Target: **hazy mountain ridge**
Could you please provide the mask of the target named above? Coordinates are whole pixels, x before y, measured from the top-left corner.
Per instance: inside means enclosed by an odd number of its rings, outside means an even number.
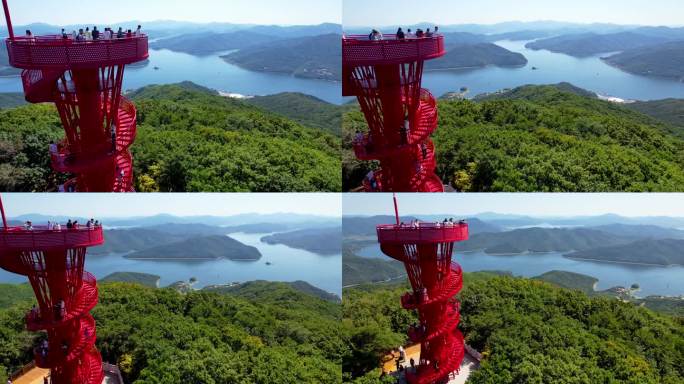
[[[556,228],[525,228],[505,232],[477,234],[472,236],[466,241],[459,244],[462,251],[482,251],[492,254],[515,254],[527,252],[537,253],[542,252],[559,252],[575,250],[583,250],[608,245],[629,243],[628,238],[611,234],[601,231],[583,228],[564,229]]]
[[[261,241],[268,244],[282,244],[291,248],[302,249],[315,253],[325,255],[333,255],[341,253],[342,231],[342,227],[331,227],[327,228],[308,228],[296,231],[280,233],[262,237]]]
[[[150,48],[155,49],[166,49],[177,52],[181,52],[199,56],[211,55],[217,52],[238,49],[242,49],[247,47],[277,40],[277,38],[273,36],[256,33],[249,33],[248,39],[244,31],[220,33],[207,32],[184,35],[163,39],[150,43]]]
[[[526,253],[563,253],[572,258],[585,258],[610,262],[631,262],[662,265],[679,264],[684,265],[684,256],[680,250],[684,248],[684,231],[676,228],[639,223],[625,224],[625,218],[615,215],[606,215],[595,217],[561,219],[581,226],[572,228],[546,228],[536,227],[502,230],[495,222],[469,219],[469,223],[479,222],[477,231],[472,230],[468,240],[458,244],[460,252],[474,252],[479,251],[495,255],[514,255]],[[345,240],[344,258],[351,256],[356,257],[357,248],[364,245],[361,240],[366,239],[373,243],[375,238],[375,225],[392,223],[390,216],[377,216],[373,217],[343,217],[343,224]],[[359,265],[365,265],[366,261],[349,259],[349,270],[355,274],[367,275]],[[393,268],[377,262],[379,268],[394,272]],[[492,214],[486,214],[482,217],[495,219],[500,216]],[[560,221],[560,218],[547,218],[543,221]],[[388,272],[373,273],[381,278]],[[363,280],[350,277],[351,281]],[[610,217],[614,221],[605,223]],[[430,217],[440,217],[434,214]],[[526,220],[536,220],[531,217]]]
[[[586,57],[602,53],[619,51],[663,43],[667,41],[667,37],[646,35],[629,31],[631,32],[621,32],[610,34],[584,33],[558,36],[527,43],[526,48],[537,50],[547,50],[558,53],[562,53],[578,57]]]

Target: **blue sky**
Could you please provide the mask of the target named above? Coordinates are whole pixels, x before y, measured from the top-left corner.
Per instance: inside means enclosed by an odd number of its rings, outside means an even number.
[[[272,194],[258,193],[205,194],[203,193],[181,194],[52,194],[5,193],[1,195],[7,217],[12,217],[30,213],[36,213],[48,215],[116,217],[150,216],[163,213],[181,216],[209,215],[214,216],[227,216],[245,213],[260,213],[265,214],[281,212],[341,217],[341,198],[339,194],[325,193],[276,193]]]
[[[611,213],[629,217],[646,216],[661,216],[684,217],[684,194],[657,194],[653,193],[641,194],[634,193],[626,194],[532,194],[516,193],[512,194],[498,193],[481,193],[477,194],[397,194],[400,215],[439,214],[470,215],[487,212],[540,216],[594,216]],[[342,202],[345,215],[394,215],[394,208],[391,194],[344,194]]]
[[[506,21],[527,21],[550,20],[585,23],[599,22],[621,24],[662,25],[684,25],[684,0],[584,0],[559,1],[541,0],[480,0],[476,1],[456,0],[432,0],[423,2],[412,0],[343,0],[343,25],[348,26],[379,26],[431,22],[444,25],[473,23],[480,24],[490,24]]]
[[[77,23],[101,24],[137,20],[149,21],[158,20],[171,20],[201,22],[226,22],[242,24],[276,24],[280,25],[317,24],[324,22],[341,23],[341,0],[217,0],[194,0],[190,1],[146,0],[85,1],[43,0],[38,1],[8,0],[13,24],[17,25],[35,22],[42,22],[57,25]],[[4,16],[1,25],[5,25]]]

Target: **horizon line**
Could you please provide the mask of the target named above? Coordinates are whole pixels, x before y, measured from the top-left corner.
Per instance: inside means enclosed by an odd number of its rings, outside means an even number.
[[[425,21],[416,22],[400,25],[419,25],[424,24],[435,25],[443,27],[468,26],[495,26],[508,23],[519,23],[523,24],[544,23],[552,23],[567,24],[581,26],[604,25],[624,27],[657,27],[680,28],[684,28],[684,24],[677,25],[673,24],[623,24],[617,23],[596,21],[586,22],[566,21],[550,19],[541,19],[539,20],[524,21],[520,20],[504,20],[496,22],[487,23],[473,22],[447,23],[436,23]],[[346,24],[342,22],[343,27],[356,28],[367,28],[373,26],[365,25],[358,25]],[[377,26],[377,28],[394,27],[401,24],[389,24],[385,25]]]

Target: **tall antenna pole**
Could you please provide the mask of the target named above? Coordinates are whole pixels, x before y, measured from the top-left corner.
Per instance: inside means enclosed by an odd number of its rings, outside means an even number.
[[[3,226],[3,227],[6,231],[7,227],[7,223],[5,214],[1,196],[0,197],[0,212],[2,216]]]
[[[400,221],[399,217],[397,200],[396,195],[396,193],[393,193],[394,206],[395,210],[396,225],[400,225]]]
[[[2,0],[4,11],[7,26],[10,40],[14,41],[14,34],[10,15],[9,8],[7,2],[7,0]]]

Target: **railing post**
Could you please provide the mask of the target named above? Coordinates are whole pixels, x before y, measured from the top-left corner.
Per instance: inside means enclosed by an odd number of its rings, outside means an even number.
[[[8,5],[6,0],[2,0],[4,12],[8,30],[9,35],[9,39],[12,41],[16,40],[15,39],[11,18]]]

